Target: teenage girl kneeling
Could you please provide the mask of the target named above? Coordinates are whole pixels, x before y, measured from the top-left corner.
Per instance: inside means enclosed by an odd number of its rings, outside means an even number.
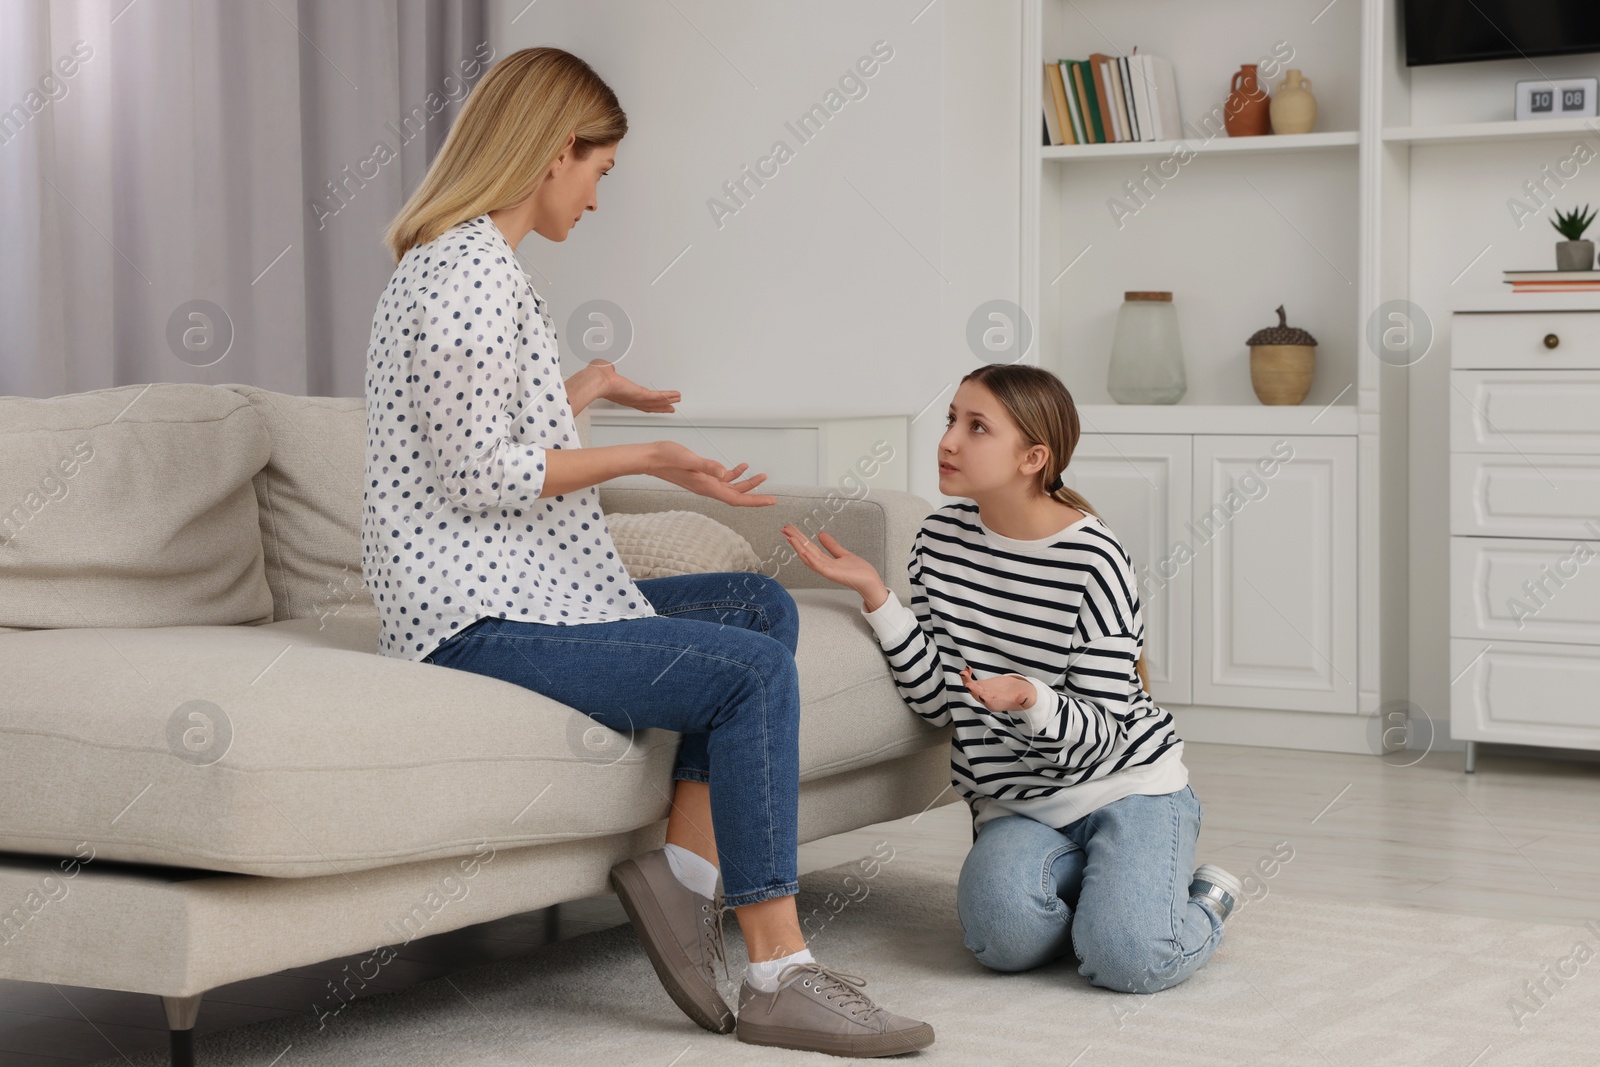
[[[952,782],[973,811],[975,840],[960,873],[957,904],[966,945],[985,966],[1002,971],[1026,971],[1072,951],[1092,984],[1127,992],[1151,993],[1185,980],[1212,955],[1242,889],[1237,879],[1214,865],[1192,866],[1203,808],[1191,787],[1171,715],[1153,702],[1144,683],[1142,610],[1131,560],[1114,534],[1061,478],[1081,432],[1068,390],[1053,373],[1028,365],[986,364],[960,380],[939,446],[939,491],[962,499],[927,515],[914,539],[908,570],[913,603],[902,605],[871,564],[822,531],[819,546],[791,525],[783,530],[802,561],[818,574],[858,592],[905,702],[935,727],[953,723]]]

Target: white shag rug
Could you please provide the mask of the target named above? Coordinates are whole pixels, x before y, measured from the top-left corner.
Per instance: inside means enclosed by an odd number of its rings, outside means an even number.
[[[902,851],[869,878],[853,863],[802,876],[801,914],[816,914],[812,947],[820,962],[868,978],[866,990],[888,1009],[932,1022],[938,1038],[932,1048],[892,1060],[901,1064],[1130,1065],[1308,1065],[1312,1067],[1465,1067],[1600,1062],[1600,930],[1459,916],[1383,905],[1360,906],[1295,897],[1278,890],[1238,911],[1211,961],[1185,983],[1146,997],[1089,986],[1070,957],[1033,972],[1011,975],[987,972],[964,949],[954,906],[957,872]],[[322,1030],[310,1013],[199,1036],[195,1055],[201,1067],[397,1067],[401,1065],[646,1065],[652,1067],[843,1062],[825,1055],[761,1048],[701,1030],[685,1017],[662,990],[630,926],[624,925],[539,948],[527,957],[497,962],[350,1004]],[[743,975],[743,945],[731,915],[727,939],[734,980]],[[163,1067],[165,1054],[147,1053],[103,1064]]]

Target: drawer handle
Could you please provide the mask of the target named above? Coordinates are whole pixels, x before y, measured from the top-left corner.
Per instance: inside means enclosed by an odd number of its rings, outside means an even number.
[[[1552,350],[1558,347],[1560,340],[1557,334],[1553,333],[1548,333],[1543,339],[1543,343],[1546,348]]]

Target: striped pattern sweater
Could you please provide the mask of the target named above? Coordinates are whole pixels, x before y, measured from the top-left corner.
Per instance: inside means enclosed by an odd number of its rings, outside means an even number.
[[[892,590],[884,604],[864,614],[881,644],[899,692],[914,711],[936,727],[953,722],[952,783],[976,813],[976,825],[1005,814],[1023,814],[1058,829],[1125,795],[1172,793],[1189,783],[1172,717],[1144,691],[1135,668],[1145,634],[1132,561],[1112,532],[1092,514],[1043,539],[1021,540],[1002,536],[984,526],[975,503],[960,500],[927,516],[915,537],[908,566],[913,603],[907,609]],[[959,674],[967,666],[979,680],[1010,673],[1031,681],[1038,696],[1030,709],[992,713],[966,687]]]

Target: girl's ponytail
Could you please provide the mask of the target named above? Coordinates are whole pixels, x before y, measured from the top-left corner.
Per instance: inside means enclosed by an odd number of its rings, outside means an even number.
[[[1055,499],[1087,514],[1093,515],[1097,518],[1101,517],[1092,507],[1077,491],[1060,483],[1059,476],[1055,483],[1058,487],[1048,494]]]

